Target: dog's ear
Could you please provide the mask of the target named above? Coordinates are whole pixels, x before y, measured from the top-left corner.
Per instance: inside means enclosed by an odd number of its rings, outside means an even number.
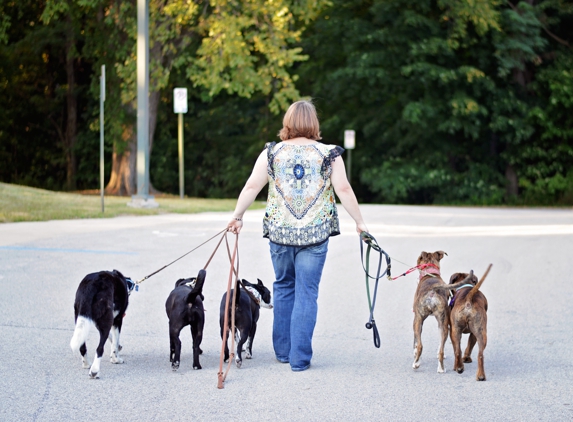
[[[461,273],[453,273],[451,277],[449,283],[450,284],[454,284],[461,280],[467,276],[467,274]]]
[[[259,279],[257,279],[258,283],[258,285],[263,286],[263,282]]]
[[[447,253],[443,251],[439,250],[441,251],[436,251],[435,254],[437,255],[438,259],[439,262],[444,256],[445,254],[447,257]]]
[[[419,264],[427,259],[427,253],[424,251],[422,251],[419,256],[417,260],[417,264],[419,265]]]

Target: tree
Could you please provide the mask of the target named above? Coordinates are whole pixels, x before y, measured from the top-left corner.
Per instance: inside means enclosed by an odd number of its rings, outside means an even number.
[[[187,0],[150,0],[150,149],[152,145],[161,90],[167,85],[173,67],[188,66],[187,75],[195,87],[204,87],[203,98],[207,100],[222,91],[248,98],[256,92],[273,95],[269,106],[276,113],[299,94],[287,69],[294,63],[306,59],[300,52],[300,47],[290,47],[292,43],[299,40],[302,25],[319,12],[324,0],[317,0],[300,3],[286,0],[271,2],[260,0],[245,2],[236,1],[202,2],[195,3]],[[81,3],[100,10],[101,22],[93,29],[91,49],[97,67],[105,59],[114,72],[110,82],[120,88],[122,111],[114,114],[115,121],[109,123],[114,142],[112,173],[106,192],[117,194],[135,194],[135,151],[136,145],[134,125],[135,99],[135,41],[136,25],[133,3],[119,3],[102,0],[86,0]],[[110,47],[122,46],[114,52]]]
[[[76,190],[76,176],[77,168],[76,149],[78,126],[78,108],[76,78],[76,69],[80,60],[78,41],[81,31],[79,24],[82,20],[83,7],[71,0],[48,1],[40,18],[46,24],[54,23],[58,31],[62,33],[64,42],[66,83],[65,87],[66,109],[66,119],[65,128],[58,131],[65,151],[66,165],[66,186],[68,190]]]
[[[66,101],[71,86],[66,74],[66,49],[65,22],[57,21],[42,25],[42,16],[45,9],[45,2],[24,1],[18,2],[1,2],[0,7],[1,11],[0,38],[5,42],[0,44],[0,89],[3,101],[0,113],[0,153],[2,160],[0,175],[4,180],[58,189],[63,187],[72,188],[74,184],[73,147],[76,122],[67,120],[78,113],[67,113]],[[83,100],[71,105],[73,110],[86,106]],[[74,76],[83,77],[85,70],[76,69]],[[71,92],[77,92],[72,87]]]
[[[340,139],[343,128],[357,129],[359,142],[355,155],[363,185],[358,190],[361,196],[376,201],[419,203],[499,203],[515,200],[516,187],[525,183],[522,177],[526,160],[521,154],[526,145],[540,145],[537,129],[529,110],[546,105],[545,98],[532,90],[539,69],[554,63],[549,56],[541,66],[540,60],[552,40],[567,38],[559,32],[551,38],[549,25],[558,25],[564,18],[565,9],[560,2],[548,1],[536,5],[521,1],[517,5],[486,0],[473,2],[380,0],[374,1],[335,2],[303,36],[305,49],[315,60],[300,66],[301,90],[330,101],[321,103],[325,133]],[[329,39],[338,40],[336,47]]]

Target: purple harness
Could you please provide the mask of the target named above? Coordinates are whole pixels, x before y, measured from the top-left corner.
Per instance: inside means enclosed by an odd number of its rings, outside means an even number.
[[[452,309],[455,303],[456,298],[457,294],[460,289],[468,287],[472,287],[473,289],[474,285],[472,284],[465,284],[456,289],[456,293],[454,294],[450,300],[449,305],[451,309]]]

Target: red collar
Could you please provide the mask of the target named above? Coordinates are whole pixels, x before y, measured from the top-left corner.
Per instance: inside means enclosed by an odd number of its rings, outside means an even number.
[[[440,270],[438,266],[434,264],[430,263],[425,263],[427,264],[422,264],[417,267],[420,272],[419,279],[421,279],[426,276],[429,275],[435,275],[440,276]]]

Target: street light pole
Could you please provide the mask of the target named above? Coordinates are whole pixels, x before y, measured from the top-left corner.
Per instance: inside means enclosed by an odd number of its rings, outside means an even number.
[[[128,205],[135,207],[153,208],[158,206],[151,195],[149,197],[149,80],[149,11],[148,0],[137,0],[137,143],[136,170],[137,194],[132,196],[132,200]]]

